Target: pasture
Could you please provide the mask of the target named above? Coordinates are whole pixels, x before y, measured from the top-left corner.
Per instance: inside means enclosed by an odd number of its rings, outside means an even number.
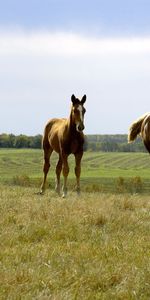
[[[43,159],[41,150],[10,150],[0,149],[0,245],[0,299],[53,299],[58,300],[89,299],[122,300],[127,299],[150,300],[150,207],[149,186],[150,170],[149,155],[141,153],[85,153],[82,164],[81,188],[83,192],[79,198],[74,191],[74,163],[71,157],[69,162],[70,168],[68,197],[63,199],[54,192],[54,172],[56,161],[56,154],[52,158],[52,166],[49,176],[50,185],[43,196],[37,194],[42,176],[42,167]],[[139,192],[137,188],[141,184]]]
[[[35,188],[7,186],[1,184],[0,189],[0,245],[0,299],[57,299],[61,300],[82,299],[139,299],[150,299],[150,214],[150,197],[138,195],[123,195],[92,193],[83,193],[79,199],[74,193],[70,193],[66,199],[59,198],[53,191],[49,191],[43,196],[35,195]]]
[[[96,191],[109,192],[149,193],[150,191],[150,161],[148,153],[123,153],[115,152],[111,153],[97,152],[85,152],[82,161],[81,184],[81,189],[88,192]],[[30,186],[35,186],[38,190],[42,181],[43,174],[42,170],[43,166],[43,150],[21,149],[22,150],[14,149],[0,149],[0,182],[17,185]],[[55,168],[58,157],[54,152],[51,158],[51,168],[48,175],[47,186],[50,184],[50,188],[54,189],[55,177]],[[68,181],[69,189],[73,190],[75,182],[74,169],[74,158],[71,154],[69,158],[69,163],[70,171]]]

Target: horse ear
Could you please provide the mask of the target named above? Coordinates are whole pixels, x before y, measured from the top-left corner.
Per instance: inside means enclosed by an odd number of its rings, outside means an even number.
[[[82,98],[81,102],[83,105],[86,101],[86,96],[85,94]]]
[[[73,104],[74,106],[76,102],[76,98],[74,94],[71,96],[71,100]]]

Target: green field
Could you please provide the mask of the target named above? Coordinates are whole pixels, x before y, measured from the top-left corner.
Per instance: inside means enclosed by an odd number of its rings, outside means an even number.
[[[85,153],[82,163],[82,192],[79,198],[74,191],[74,161],[71,156],[69,160],[70,172],[68,183],[69,187],[68,196],[64,199],[58,196],[54,190],[54,174],[57,156],[53,154],[52,161],[52,166],[48,181],[52,183],[43,196],[38,193],[42,175],[43,154],[41,150],[12,150],[0,149],[0,156],[0,278],[0,299],[22,300],[92,300],[150,300],[150,199],[149,195],[150,187],[150,180],[149,155],[140,153]]]
[[[117,191],[142,192],[150,192],[150,159],[148,153],[113,153],[91,152],[85,152],[82,162],[82,172],[81,179],[82,189],[85,191],[92,191],[113,192]],[[42,150],[20,149],[22,150],[6,149],[0,149],[0,182],[5,183],[24,185],[35,185],[37,188],[40,184],[42,179],[43,154]],[[52,189],[54,188],[55,167],[57,159],[57,155],[53,153],[51,161],[51,169],[48,176],[48,181]],[[68,184],[72,190],[75,184],[74,175],[74,157],[70,155],[69,161],[70,170]]]

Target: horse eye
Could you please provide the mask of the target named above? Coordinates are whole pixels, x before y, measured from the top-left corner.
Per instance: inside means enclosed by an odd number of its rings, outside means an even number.
[[[87,109],[83,109],[83,114],[85,114],[86,110]]]

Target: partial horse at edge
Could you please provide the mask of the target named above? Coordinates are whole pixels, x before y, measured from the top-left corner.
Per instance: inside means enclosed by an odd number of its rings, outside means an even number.
[[[150,113],[146,113],[146,114],[142,116],[138,119],[132,123],[129,129],[128,140],[129,143],[134,141],[136,139],[137,135],[140,135],[142,139],[146,149],[150,154]]]

